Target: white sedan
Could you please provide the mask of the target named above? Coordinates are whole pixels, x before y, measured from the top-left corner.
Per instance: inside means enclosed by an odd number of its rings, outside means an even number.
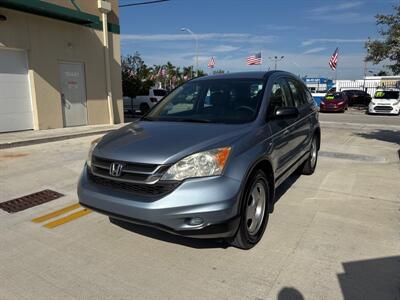
[[[400,95],[399,97],[400,91],[397,89],[378,89],[370,102],[368,109],[368,114],[391,114],[400,115]]]

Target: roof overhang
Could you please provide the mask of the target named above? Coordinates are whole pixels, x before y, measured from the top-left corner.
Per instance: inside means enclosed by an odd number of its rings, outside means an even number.
[[[4,7],[38,15],[52,18],[82,25],[99,24],[100,20],[98,16],[75,10],[64,7],[50,3],[38,0],[0,0],[0,7]]]

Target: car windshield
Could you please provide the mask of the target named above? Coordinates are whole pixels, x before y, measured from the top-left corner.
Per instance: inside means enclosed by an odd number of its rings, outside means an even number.
[[[332,100],[341,99],[343,98],[341,93],[336,93],[332,94],[327,94],[325,97],[326,100]]]
[[[255,79],[220,79],[208,80],[204,80],[194,81],[183,84],[167,96],[142,119],[151,121],[155,120],[160,121],[196,122],[211,123],[244,123],[253,121],[256,117],[261,101],[264,88],[263,81]]]
[[[166,95],[166,90],[160,89],[155,89],[153,90],[154,96],[160,96],[162,97]]]
[[[374,97],[374,98],[379,99],[398,99],[399,97],[399,91],[376,91]]]

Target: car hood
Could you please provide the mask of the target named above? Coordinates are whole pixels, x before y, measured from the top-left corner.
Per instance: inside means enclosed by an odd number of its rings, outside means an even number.
[[[188,155],[197,152],[219,147],[230,146],[238,139],[251,131],[251,124],[206,124],[178,122],[139,121],[126,126],[120,129],[105,135],[94,150],[93,154],[100,157],[118,161],[124,161],[154,164],[166,164],[173,163]]]

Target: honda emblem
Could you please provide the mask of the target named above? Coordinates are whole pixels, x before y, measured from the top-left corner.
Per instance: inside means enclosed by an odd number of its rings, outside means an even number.
[[[114,162],[110,164],[109,174],[114,177],[118,177],[121,176],[123,165],[124,164]]]

